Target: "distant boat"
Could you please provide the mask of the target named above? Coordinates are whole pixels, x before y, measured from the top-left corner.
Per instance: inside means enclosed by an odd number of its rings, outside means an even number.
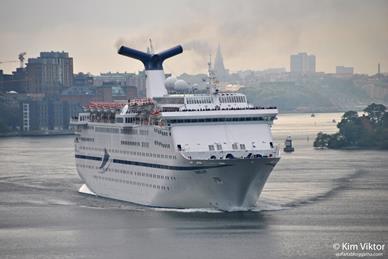
[[[288,136],[285,141],[285,146],[283,150],[285,151],[283,152],[294,152],[295,149],[294,148],[292,145],[292,140],[291,136]]]
[[[313,113],[312,112],[311,117],[315,117],[315,114]]]
[[[334,119],[333,118],[332,123],[336,123],[336,120]]]

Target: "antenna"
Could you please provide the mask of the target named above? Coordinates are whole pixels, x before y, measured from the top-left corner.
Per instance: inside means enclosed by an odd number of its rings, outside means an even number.
[[[211,65],[212,60],[212,56],[210,52],[209,57],[208,67],[208,71],[210,74],[211,67],[212,63]]]
[[[208,69],[209,87],[209,93],[212,94],[217,93],[218,90],[216,88],[216,78],[214,70],[212,68],[212,57],[210,52],[209,56]]]
[[[150,47],[149,45],[150,54],[154,54],[154,50],[152,42],[152,40],[150,37],[149,41]]]

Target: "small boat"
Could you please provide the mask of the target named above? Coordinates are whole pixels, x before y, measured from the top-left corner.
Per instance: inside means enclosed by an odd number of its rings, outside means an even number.
[[[311,117],[315,117],[315,114],[313,113],[312,112]]]
[[[332,123],[336,123],[336,120],[334,119],[332,119]]]
[[[285,141],[285,146],[283,150],[285,151],[283,152],[294,152],[295,149],[294,148],[292,145],[292,140],[291,136],[288,136]]]

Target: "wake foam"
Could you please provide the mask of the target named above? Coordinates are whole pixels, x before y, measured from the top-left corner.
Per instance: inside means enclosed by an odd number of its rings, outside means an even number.
[[[83,184],[78,191],[79,192],[85,194],[93,195],[96,196],[96,194],[89,189],[86,184]]]
[[[263,200],[259,200],[259,201],[255,207],[233,207],[227,210],[224,210],[216,208],[184,208],[178,209],[180,208],[149,208],[152,210],[166,212],[191,213],[217,213],[238,212],[253,212],[272,211],[283,210],[288,208],[280,205],[281,204],[277,204],[267,201]]]
[[[355,172],[346,176],[338,178],[333,180],[334,183],[332,188],[324,192],[318,194],[314,196],[305,198],[305,199],[293,201],[285,204],[284,206],[287,207],[292,208],[314,203],[320,201],[328,199],[340,192],[347,189],[348,188],[350,188],[352,181],[364,175],[367,172],[364,170],[356,170]]]
[[[188,213],[222,213],[223,211],[213,208],[181,208],[183,209],[175,208],[154,208],[150,207],[151,210],[165,212],[169,212]]]

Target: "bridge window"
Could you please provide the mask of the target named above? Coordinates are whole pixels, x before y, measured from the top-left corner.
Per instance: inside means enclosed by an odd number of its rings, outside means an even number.
[[[215,150],[214,145],[209,145],[208,148],[209,146],[209,151],[214,151]]]
[[[240,144],[240,149],[245,150],[246,149],[245,144]]]

